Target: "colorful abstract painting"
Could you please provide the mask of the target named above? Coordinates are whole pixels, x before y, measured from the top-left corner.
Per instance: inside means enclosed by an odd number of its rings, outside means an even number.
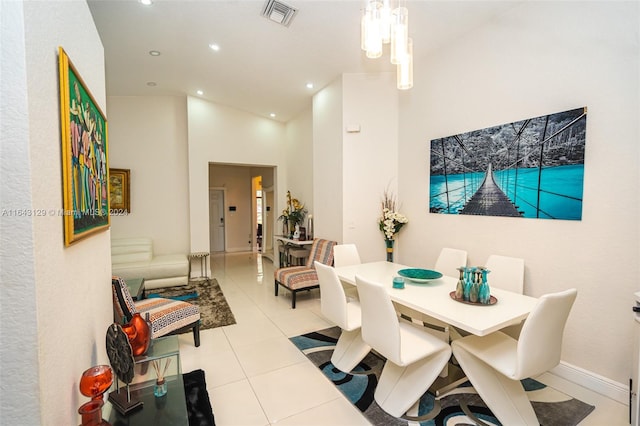
[[[108,229],[110,223],[108,191],[108,173],[107,124],[106,118],[62,47],[59,47],[59,58],[63,180],[63,209],[60,214],[64,217],[65,242],[67,246],[88,235]]]

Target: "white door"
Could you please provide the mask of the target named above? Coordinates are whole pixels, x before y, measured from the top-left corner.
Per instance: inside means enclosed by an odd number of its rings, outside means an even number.
[[[212,252],[225,252],[225,228],[224,205],[224,190],[210,190],[210,204],[209,208],[210,214],[210,246]]]

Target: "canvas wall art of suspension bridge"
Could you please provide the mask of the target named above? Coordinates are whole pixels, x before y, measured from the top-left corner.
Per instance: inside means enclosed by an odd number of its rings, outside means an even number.
[[[432,140],[430,150],[430,213],[460,214],[572,220],[581,220],[582,212],[587,107],[584,107]]]

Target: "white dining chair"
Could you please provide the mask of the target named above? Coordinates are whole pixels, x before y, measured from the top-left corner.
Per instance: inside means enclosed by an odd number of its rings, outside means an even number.
[[[452,341],[452,347],[454,355],[480,396],[499,421],[505,425],[539,425],[538,420],[520,380],[539,375],[557,366],[560,360],[564,328],[569,314],[577,295],[577,289],[571,289],[542,296],[525,321],[518,341],[500,331],[482,337],[471,335]]]
[[[488,281],[491,287],[502,289],[514,292],[519,294],[523,294],[524,288],[524,278],[525,264],[524,259],[499,255],[490,255],[485,263],[485,267],[490,271],[488,275]]]
[[[334,265],[337,269],[339,267],[356,265],[362,263],[356,245],[350,243],[348,244],[341,244],[334,246]]]
[[[490,255],[485,263],[485,267],[490,271],[488,275],[488,281],[490,288],[496,288],[511,291],[522,295],[524,291],[524,282],[525,264],[524,259],[499,255]],[[501,331],[517,339],[521,331],[522,323],[518,323],[504,328]]]
[[[464,250],[449,248],[442,248],[434,266],[435,270],[445,275],[458,278],[459,274],[457,268],[467,265],[467,252]]]
[[[450,248],[442,248],[433,268],[444,275],[459,278],[459,272],[457,268],[467,265],[467,253],[465,250]],[[435,334],[448,343],[453,338],[460,337],[460,334],[453,328],[444,322],[429,316],[422,314],[417,317],[432,329],[432,334]],[[448,377],[448,365],[446,365],[441,374],[441,377]]]
[[[346,244],[341,244],[334,246],[334,267],[339,268],[337,267],[351,266],[361,264],[361,259],[356,245],[351,243]],[[358,298],[356,287],[349,285],[347,287],[343,286],[348,299],[352,299],[357,300]]]
[[[363,341],[361,335],[361,309],[358,301],[347,299],[342,284],[337,275],[334,268],[315,261],[315,267],[320,287],[321,307],[322,314],[336,325],[341,328],[341,334],[337,342],[331,358],[332,364],[341,371],[348,373],[355,368],[370,351],[370,346]]]
[[[374,396],[375,400],[384,411],[396,417],[400,417],[419,400],[432,384],[451,356],[451,349],[448,344],[427,332],[424,328],[399,320],[386,288],[381,284],[366,279],[356,275],[356,282],[362,309],[362,339],[386,359]]]

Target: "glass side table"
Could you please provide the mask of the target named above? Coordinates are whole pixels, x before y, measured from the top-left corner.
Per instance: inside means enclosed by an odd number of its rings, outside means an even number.
[[[189,267],[188,275],[188,279],[195,281],[208,280],[208,270],[207,263],[210,253],[208,252],[193,252],[188,255]],[[200,259],[200,276],[192,278],[191,275],[191,263],[193,259]]]
[[[133,278],[129,279],[125,279],[125,282],[134,301],[141,300],[145,298],[145,293],[144,278]]]
[[[174,335],[154,339],[146,355],[135,357],[136,369],[136,375],[130,386],[131,397],[143,401],[143,407],[124,416],[112,407],[108,420],[112,426],[136,425],[145,426],[151,425],[156,426],[188,426],[188,417],[182,373],[181,372],[178,337]],[[165,374],[165,380],[167,387],[167,394],[161,397],[154,397],[154,389],[156,382],[156,378],[154,370],[151,366],[154,360],[163,368],[166,363],[171,362]],[[139,375],[138,368],[142,371]],[[106,402],[105,407],[110,404]]]

